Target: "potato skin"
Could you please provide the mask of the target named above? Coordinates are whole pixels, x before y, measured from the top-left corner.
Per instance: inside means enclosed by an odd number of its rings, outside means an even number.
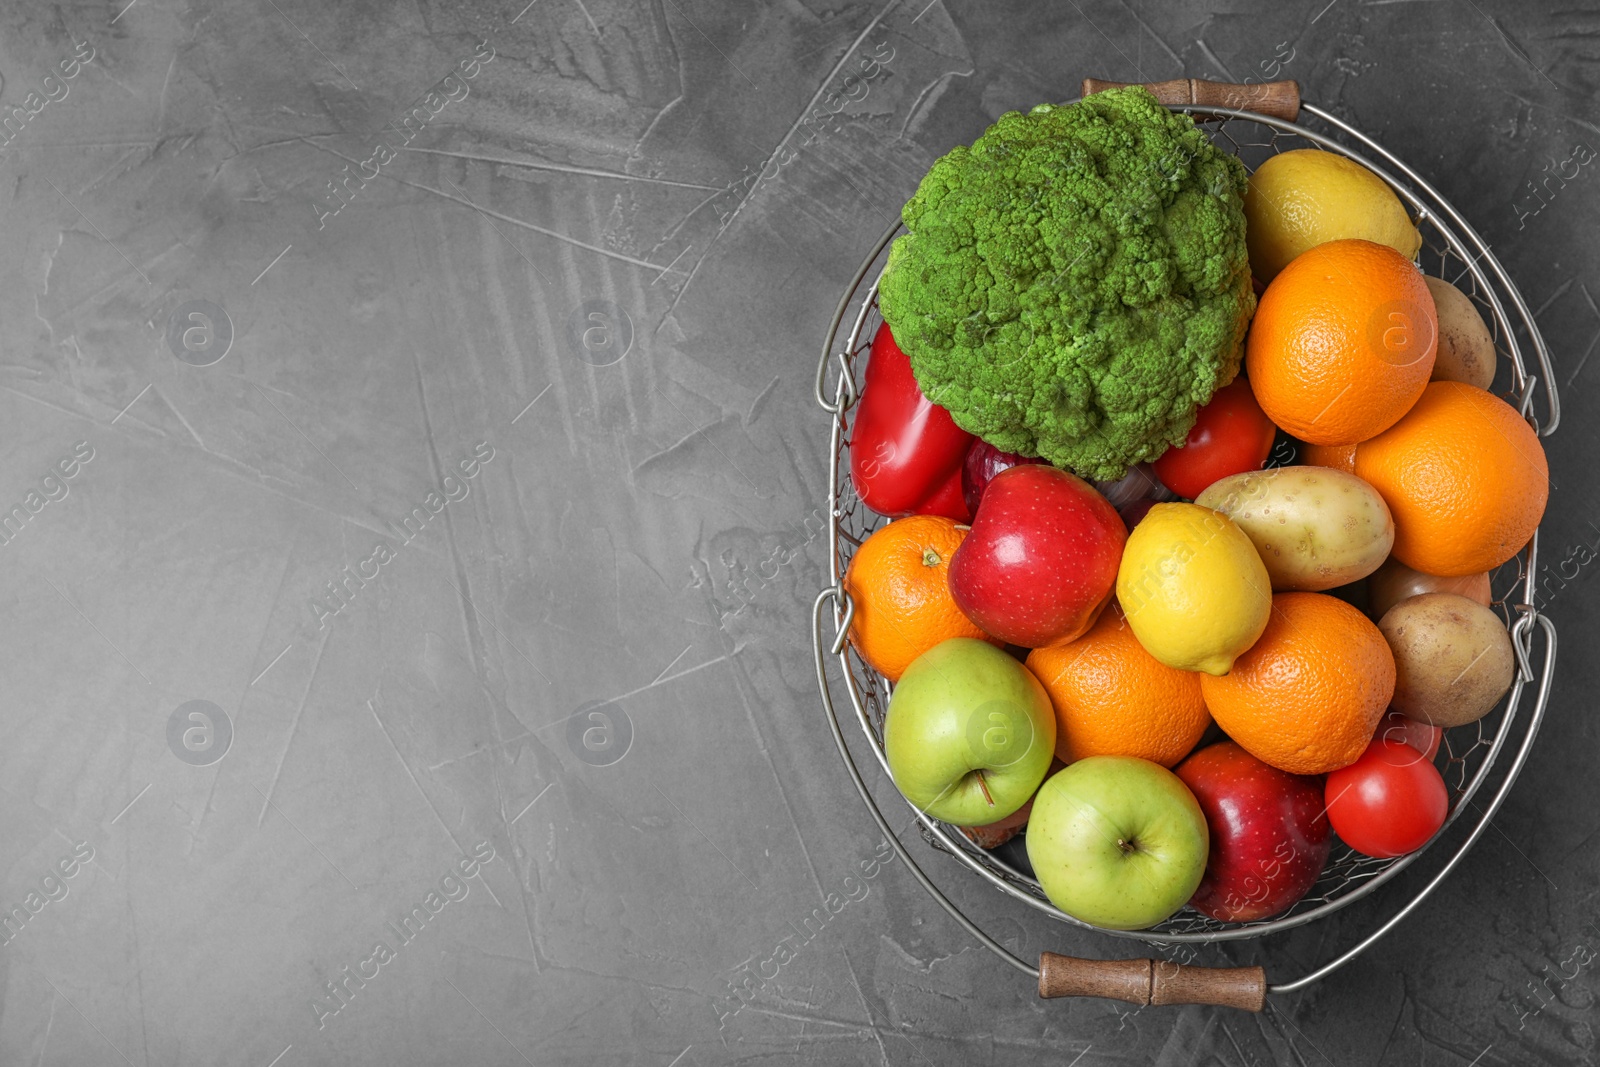
[[[1195,503],[1218,510],[1232,519],[1249,536],[1265,563],[1274,591],[1323,591],[1362,579],[1379,567],[1387,557],[1394,541],[1394,524],[1389,509],[1375,489],[1351,473],[1319,466],[1292,466],[1234,475],[1217,481],[1198,497]]]
[[[1432,277],[1425,277],[1426,282],[1434,299],[1438,324],[1436,359],[1430,380],[1448,380],[1464,382],[1485,389],[1491,389],[1497,366],[1498,357],[1490,332],[1473,301],[1451,283]]]
[[[1512,684],[1517,662],[1509,633],[1494,611],[1462,595],[1441,592],[1420,594],[1397,603],[1380,619],[1378,626],[1388,642],[1396,660],[1397,680],[1391,706],[1407,717],[1449,728],[1477,721],[1493,709]]]

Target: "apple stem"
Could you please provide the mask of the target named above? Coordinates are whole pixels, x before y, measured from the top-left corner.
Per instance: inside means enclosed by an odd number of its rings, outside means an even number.
[[[979,786],[989,806],[993,807],[995,804],[987,787],[982,769],[975,772]]]

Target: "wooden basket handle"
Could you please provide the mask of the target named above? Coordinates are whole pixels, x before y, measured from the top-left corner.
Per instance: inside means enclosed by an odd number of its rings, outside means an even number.
[[[1169,961],[1148,959],[1092,960],[1043,952],[1040,959],[1039,994],[1041,998],[1085,996],[1122,1000],[1141,1006],[1185,1004],[1227,1006],[1260,1013],[1264,1008],[1267,988],[1264,970],[1260,967],[1213,968],[1175,964]]]
[[[1156,83],[1142,83],[1161,103],[1169,105],[1207,105],[1253,111],[1290,121],[1297,119],[1300,104],[1299,84],[1292,80],[1249,84],[1216,82],[1199,79],[1175,79]],[[1082,84],[1082,95],[1086,97],[1094,93],[1131,84],[1085,78]]]

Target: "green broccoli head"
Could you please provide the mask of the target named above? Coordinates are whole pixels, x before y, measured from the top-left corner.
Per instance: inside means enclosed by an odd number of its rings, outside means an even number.
[[[1004,451],[1034,455],[1090,478],[1109,480],[1185,440],[1198,408],[1237,374],[1245,330],[1255,302],[1250,281],[1242,200],[1248,176],[1239,160],[1217,149],[1188,116],[1171,112],[1140,86],[1093,94],[1078,104],[1005,114],[969,147],[958,147],[935,163],[902,213],[908,232],[894,241],[879,290],[879,306],[927,396],[950,411],[957,424]]]

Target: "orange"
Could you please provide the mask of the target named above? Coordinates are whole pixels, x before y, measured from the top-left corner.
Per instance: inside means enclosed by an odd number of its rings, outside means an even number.
[[[1362,755],[1393,694],[1397,667],[1381,631],[1355,607],[1323,593],[1289,592],[1274,595],[1272,617],[1258,642],[1237,659],[1227,676],[1201,676],[1202,693],[1212,716],[1229,737],[1259,759],[1290,774],[1321,774],[1349,765]]]
[[[1260,298],[1247,341],[1246,366],[1257,401],[1272,421],[1300,440],[1319,445],[1348,445],[1361,442],[1391,427],[1413,405],[1428,382],[1435,362],[1438,330],[1436,310],[1429,289],[1417,268],[1391,247],[1348,238],[1320,244],[1299,255],[1274,278]]]
[[[1302,451],[1301,460],[1304,464],[1332,468],[1354,474],[1356,445],[1321,445],[1306,443]]]
[[[1066,764],[1093,754],[1141,757],[1171,768],[1191,751],[1211,721],[1202,696],[1200,674],[1166,666],[1144,649],[1127,623],[1119,605],[1113,602],[1086,634],[1065,645],[1035,649],[1025,662],[1049,693],[1058,724],[1055,754]]]
[[[948,586],[948,563],[969,529],[940,516],[912,516],[892,522],[871,534],[852,558],[843,583],[855,606],[849,639],[865,662],[895,683],[907,667],[924,652],[952,637],[967,637],[1002,644],[979,629],[957,607]]]
[[[1379,491],[1393,514],[1396,532],[1392,554],[1407,566],[1430,575],[1457,577],[1491,570],[1519,552],[1536,531],[1548,499],[1549,475],[1547,460],[1538,435],[1511,405],[1482,389],[1459,381],[1431,382],[1413,409],[1391,429],[1359,445],[1354,472]]]

